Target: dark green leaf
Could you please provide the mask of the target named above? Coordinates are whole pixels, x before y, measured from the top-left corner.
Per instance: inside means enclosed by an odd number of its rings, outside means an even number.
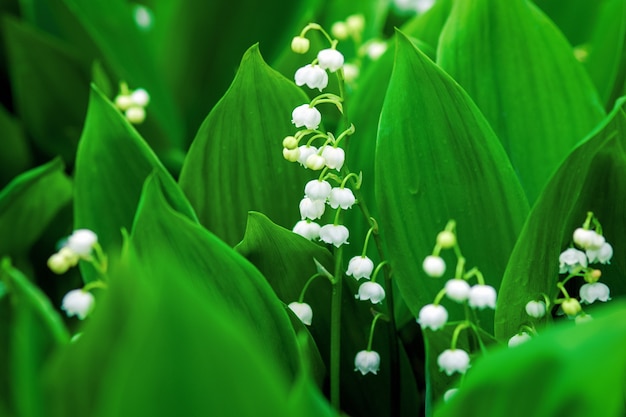
[[[230,245],[235,245],[243,236],[248,210],[260,211],[273,218],[278,225],[291,228],[298,219],[298,203],[302,197],[305,184],[312,175],[296,163],[287,162],[282,155],[282,139],[296,131],[290,121],[291,113],[295,107],[309,101],[303,92],[292,83],[267,66],[259,53],[258,46],[253,46],[245,54],[236,77],[227,93],[211,112],[199,130],[185,161],[179,182],[194,207],[202,224]]]
[[[439,63],[470,95],[488,120],[501,141],[518,175],[530,202],[535,200],[553,172],[576,144],[600,121],[604,114],[603,107],[592,84],[582,66],[573,56],[571,47],[555,26],[533,5],[523,0],[500,1],[479,0],[471,2],[456,2],[441,35],[437,57]]]
[[[33,157],[30,150],[29,145],[22,127],[19,125],[18,121],[9,114],[3,106],[0,106],[0,132],[2,132],[0,139],[0,188],[4,187],[12,178],[25,171],[33,165]]]

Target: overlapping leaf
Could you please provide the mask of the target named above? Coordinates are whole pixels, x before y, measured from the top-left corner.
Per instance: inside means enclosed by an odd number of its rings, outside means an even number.
[[[496,314],[496,336],[505,339],[518,332],[519,326],[530,320],[524,310],[524,305],[542,294],[554,295],[557,291],[559,253],[569,246],[573,231],[583,223],[588,211],[593,211],[603,225],[603,233],[614,248],[614,256],[612,264],[603,268],[602,281],[609,285],[614,295],[626,294],[626,240],[622,231],[626,228],[626,219],[622,208],[626,205],[626,117],[624,113],[624,99],[622,99],[594,133],[566,159],[552,178],[538,200],[527,221],[512,254],[503,279]]]
[[[3,106],[0,106],[0,131],[4,133],[0,139],[0,188],[4,187],[9,181],[32,166],[33,162],[33,157],[23,129],[15,118],[11,116]]]
[[[291,228],[298,219],[297,204],[302,197],[305,183],[312,175],[299,165],[285,161],[282,155],[282,139],[296,131],[290,121],[291,113],[295,107],[309,101],[304,93],[291,82],[267,66],[260,55],[258,46],[253,46],[244,55],[240,68],[229,90],[211,112],[199,130],[185,161],[179,182],[194,207],[202,224],[230,245],[234,245],[243,238],[248,211],[259,211],[268,215],[279,225]]]
[[[440,38],[437,61],[469,94],[481,110],[501,141],[518,175],[530,202],[535,200],[557,166],[581,139],[600,121],[604,114],[603,107],[590,80],[581,64],[575,60],[570,46],[554,25],[532,4],[523,0],[500,1],[477,0],[470,2],[456,2]]]

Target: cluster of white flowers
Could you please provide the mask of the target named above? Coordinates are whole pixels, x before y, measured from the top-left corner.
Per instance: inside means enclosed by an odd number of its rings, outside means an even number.
[[[140,124],[146,119],[146,113],[145,109],[149,103],[150,97],[147,91],[141,88],[130,91],[125,83],[121,83],[120,92],[114,99],[114,103],[117,108],[124,113],[125,116],[128,121],[133,124]]]

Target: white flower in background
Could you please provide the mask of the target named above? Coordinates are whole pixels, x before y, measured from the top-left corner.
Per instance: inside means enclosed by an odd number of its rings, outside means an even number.
[[[312,220],[320,218],[324,214],[325,208],[325,202],[317,200],[314,201],[307,197],[306,197],[301,200],[299,207],[302,220],[307,219],[307,218]]]
[[[347,270],[346,275],[351,276],[358,280],[358,279],[363,278],[370,279],[372,273],[374,268],[374,264],[372,260],[365,256],[356,256],[350,259]]]
[[[63,309],[69,317],[76,315],[79,319],[83,320],[93,309],[95,300],[92,294],[81,289],[77,289],[68,292],[63,298],[61,309]]]
[[[445,372],[449,376],[456,372],[464,374],[470,366],[470,359],[468,353],[461,349],[447,349],[438,356],[437,363],[441,370]]]
[[[298,148],[293,149],[283,148],[283,156],[287,161],[291,162],[295,162],[299,161],[300,155],[300,149]]]
[[[303,54],[307,53],[310,47],[310,42],[307,37],[297,36],[292,39],[291,46],[292,51],[299,54]]]
[[[387,43],[383,41],[379,40],[372,40],[367,43],[366,48],[366,52],[369,58],[374,61],[379,59],[387,50]]]
[[[297,222],[292,231],[297,234],[309,240],[318,239],[321,227],[320,225],[316,223],[309,220],[302,220]]]
[[[605,242],[600,248],[596,249],[586,249],[586,255],[590,263],[597,263],[606,264],[610,263],[610,261],[613,255],[613,248],[609,243]]]
[[[590,249],[599,249],[605,242],[605,238],[593,230],[585,229],[581,228],[577,228],[573,234],[573,240],[576,245],[585,250]]]
[[[334,209],[340,207],[345,210],[352,207],[356,200],[354,194],[349,188],[334,187],[330,192],[328,199],[329,205]]]
[[[283,139],[282,143],[283,147],[291,150],[292,149],[296,149],[298,146],[298,140],[293,136],[287,136]]]
[[[336,39],[341,40],[346,40],[349,35],[349,30],[348,26],[345,22],[341,21],[336,21],[331,27],[331,33]]]
[[[450,401],[452,397],[453,397],[457,394],[458,390],[458,388],[451,388],[453,389],[449,389],[444,393],[443,398],[444,402],[446,403]]]
[[[150,100],[150,97],[148,93],[145,89],[141,88],[134,90],[130,96],[132,101],[135,106],[143,107],[147,106]]]
[[[610,290],[608,286],[604,284],[599,282],[593,283],[587,283],[581,286],[579,293],[582,302],[589,304],[593,303],[597,300],[604,302],[610,300]]]
[[[65,246],[67,248],[80,257],[84,258],[90,256],[94,247],[98,243],[97,235],[92,231],[88,229],[77,229],[69,236]]]
[[[139,29],[143,31],[148,31],[152,28],[153,24],[153,15],[152,11],[143,5],[135,4],[133,7],[133,15],[135,22]]]
[[[320,239],[324,242],[338,247],[344,244],[348,244],[347,240],[349,236],[349,232],[347,228],[342,225],[337,225],[329,224],[321,227],[320,232]]]
[[[423,262],[423,268],[427,275],[437,278],[442,276],[445,272],[446,266],[444,261],[441,257],[437,256],[430,255],[425,258]]]
[[[136,106],[132,106],[125,111],[125,116],[128,121],[133,124],[142,124],[146,117],[146,110],[142,107]]]
[[[575,318],[575,324],[578,325],[585,323],[587,323],[593,321],[593,317],[590,315],[583,312],[582,314],[578,314]]]
[[[511,337],[508,342],[508,346],[509,348],[517,346],[526,342],[531,339],[531,337],[528,333],[524,332],[521,332]]]
[[[465,280],[461,279],[451,279],[446,282],[445,286],[446,296],[451,299],[458,302],[462,302],[468,299],[470,289],[470,285]]]
[[[306,166],[306,162],[309,156],[314,155],[312,154],[317,154],[318,150],[316,147],[308,145],[303,145],[299,146],[300,155],[298,161],[301,165]]]
[[[525,311],[530,317],[537,318],[541,318],[545,316],[546,312],[546,306],[545,302],[541,301],[533,301],[528,302],[525,307]]]
[[[374,304],[381,303],[385,296],[385,292],[382,286],[375,282],[367,281],[360,285],[356,298],[362,301],[369,300]]]
[[[329,195],[331,191],[331,185],[326,181],[322,181],[315,179],[308,182],[305,186],[305,196],[315,201],[321,201],[325,202]]]
[[[474,308],[483,309],[487,307],[494,309],[496,308],[496,290],[492,286],[486,285],[482,285],[478,284],[471,287],[469,292],[468,299],[468,303],[470,307]]]
[[[365,17],[361,14],[354,14],[346,17],[346,24],[350,32],[351,33],[357,35],[364,31],[365,25]]]
[[[319,51],[317,57],[319,65],[324,69],[327,69],[331,72],[335,72],[343,66],[344,62],[344,57],[340,52],[335,49],[326,49]]]
[[[288,306],[304,324],[310,326],[312,322],[313,313],[311,307],[307,303],[291,302]]]
[[[328,76],[327,72],[318,65],[313,65],[309,64],[305,66],[298,69],[295,74],[295,81],[296,85],[300,86],[307,85],[311,89],[317,88],[320,92],[327,87],[328,83]]]
[[[358,66],[353,64],[349,63],[345,64],[343,68],[344,74],[344,78],[347,83],[351,83],[353,82],[358,78],[360,71]]]
[[[423,307],[422,307],[419,313],[419,317],[417,320],[421,327],[426,328],[430,328],[435,331],[439,329],[444,327],[448,319],[448,313],[444,306],[432,304],[429,304]]]
[[[358,352],[355,358],[355,371],[360,371],[364,375],[370,372],[374,374],[377,374],[380,364],[380,357],[378,353],[374,351],[364,350]]]
[[[317,153],[311,155],[307,158],[305,163],[305,167],[314,170],[320,170],[325,167],[326,162],[325,158],[322,156],[317,154]]]
[[[345,151],[341,148],[328,145],[322,149],[322,155],[326,161],[326,166],[331,169],[335,169],[338,171],[340,171],[345,161]]]
[[[308,129],[317,129],[321,121],[321,113],[314,107],[310,107],[309,104],[304,104],[295,108],[292,113],[292,122],[296,127],[300,127],[304,126]]]
[[[579,268],[587,266],[587,258],[585,253],[579,250],[573,248],[569,248],[560,254],[559,259],[559,273],[571,273],[575,270]]]

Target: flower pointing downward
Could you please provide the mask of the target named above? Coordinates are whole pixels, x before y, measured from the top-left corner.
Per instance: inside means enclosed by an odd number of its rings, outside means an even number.
[[[90,313],[93,308],[95,300],[93,296],[90,292],[77,289],[69,292],[63,297],[61,309],[65,310],[69,318],[70,317],[75,315],[82,320]]]
[[[364,375],[370,372],[374,374],[377,374],[380,364],[380,357],[378,353],[374,351],[367,350],[363,350],[358,352],[355,358],[355,371],[360,371]]]
[[[362,284],[359,288],[359,291],[355,298],[357,298],[362,301],[366,300],[370,300],[373,304],[377,304],[382,302],[385,297],[385,292],[383,288],[379,283],[367,281]]]
[[[337,225],[329,224],[321,227],[320,232],[320,238],[324,243],[333,244],[336,248],[344,244],[348,244],[347,240],[349,236],[349,232],[347,228],[342,225]]]
[[[288,306],[304,324],[310,326],[312,322],[313,313],[311,307],[307,303],[291,302]]]
[[[356,279],[364,278],[369,279],[373,271],[374,267],[373,261],[369,258],[365,256],[356,256],[350,259],[347,271],[345,275],[352,276]]]
[[[312,65],[310,64],[298,69],[295,74],[295,82],[297,86],[302,86],[305,84],[312,89],[316,88],[320,91],[327,87],[328,81],[328,76],[327,72],[318,65]]]
[[[309,104],[304,104],[295,108],[292,113],[292,122],[296,127],[300,127],[304,126],[308,129],[317,129],[321,121],[321,113],[314,107],[310,107]]]

